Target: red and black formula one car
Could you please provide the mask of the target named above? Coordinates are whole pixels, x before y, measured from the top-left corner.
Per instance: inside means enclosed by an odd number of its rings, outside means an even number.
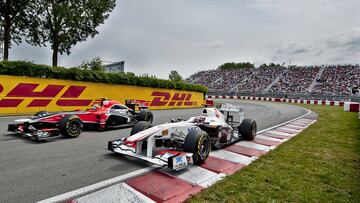
[[[61,134],[65,137],[70,138],[74,138],[80,135],[83,129],[88,130],[100,130],[124,127],[130,127],[134,125],[139,121],[144,121],[152,123],[153,119],[153,114],[147,107],[135,101],[127,101],[125,105],[113,100],[102,99],[101,101],[95,103],[92,108],[85,111],[63,112],[50,113],[52,112],[41,111],[28,118],[19,119],[15,120],[13,124],[8,124],[8,131],[16,132],[25,136],[34,138],[37,140],[42,140],[61,136]],[[135,111],[135,107],[138,107],[139,111]]]

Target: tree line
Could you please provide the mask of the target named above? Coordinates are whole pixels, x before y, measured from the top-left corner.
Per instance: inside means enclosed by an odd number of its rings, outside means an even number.
[[[88,66],[81,68],[75,67],[71,68],[55,67],[44,65],[34,64],[30,62],[22,61],[0,61],[0,75],[4,75],[23,76],[40,78],[55,79],[72,80],[76,81],[97,82],[112,84],[134,85],[138,86],[160,88],[176,89],[181,90],[197,91],[206,93],[207,89],[205,86],[188,83],[181,80],[171,80],[159,79],[154,76],[150,76],[146,74],[138,76],[131,72],[111,73],[107,73],[103,71],[93,70],[94,66],[91,63],[83,66]],[[177,73],[172,72],[173,76]],[[93,63],[96,63],[96,59]]]
[[[66,53],[69,56],[71,48],[79,42],[84,41],[89,37],[93,38],[99,32],[95,29],[105,21],[116,6],[116,0],[27,0],[0,0],[0,41],[3,45],[3,60],[9,60],[9,51],[13,44],[19,44],[24,41],[33,46],[46,46],[50,44],[52,51],[52,66],[58,66],[58,55]]]
[[[219,66],[218,69],[226,70],[229,69],[242,69],[251,68],[255,68],[255,65],[249,62],[242,62],[238,63],[234,62],[227,62],[229,63],[225,63]],[[259,68],[279,68],[283,67],[282,65],[278,64],[271,63],[267,64],[264,63],[259,66]]]

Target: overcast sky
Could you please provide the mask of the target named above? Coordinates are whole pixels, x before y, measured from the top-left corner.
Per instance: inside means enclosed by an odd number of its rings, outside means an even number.
[[[65,55],[59,56],[59,65],[67,67],[80,65],[81,61],[99,57],[105,61],[118,61],[125,60],[125,71],[130,71],[137,74],[146,73],[162,78],[167,78],[170,71],[176,69],[184,78],[200,70],[213,69],[225,62],[255,62],[256,66],[262,63],[288,63],[301,65],[308,64],[360,63],[360,0],[118,0],[116,7],[105,23],[98,28],[100,34],[91,39],[76,45],[69,56]],[[33,48],[25,43],[19,46],[14,46],[10,53],[10,60],[30,60],[36,63],[51,64],[51,52],[50,47]]]

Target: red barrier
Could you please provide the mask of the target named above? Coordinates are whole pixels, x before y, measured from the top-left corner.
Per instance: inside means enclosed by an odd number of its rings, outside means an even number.
[[[357,103],[351,103],[350,106],[350,112],[359,112],[360,105]]]
[[[206,102],[206,106],[214,106],[214,101],[211,99],[207,99]]]

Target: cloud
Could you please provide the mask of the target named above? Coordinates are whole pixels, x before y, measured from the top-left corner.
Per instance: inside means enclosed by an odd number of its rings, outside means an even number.
[[[326,41],[328,47],[330,48],[337,49],[341,49],[345,51],[352,52],[360,52],[360,28],[354,28],[350,30],[348,30]]]
[[[310,46],[305,45],[301,44],[292,44],[286,49],[288,49],[288,53],[292,55],[303,54],[304,54],[308,53],[312,51],[312,47]]]
[[[207,46],[210,48],[219,48],[224,46],[224,42],[222,41],[215,41],[211,43]]]
[[[286,62],[291,62],[295,59],[301,59],[305,57],[309,57],[309,55],[315,55],[315,52],[317,55],[322,52],[316,47],[302,43],[291,43],[291,44],[284,46],[286,47],[279,48],[275,51],[274,55],[271,60],[279,63]]]
[[[301,43],[299,42],[287,44],[282,47],[278,48],[274,53],[272,59],[274,61],[289,61],[302,64],[329,64],[333,63],[337,64],[346,63],[359,63],[360,51],[360,28],[354,27],[320,40],[312,44]]]
[[[99,34],[93,39],[79,43],[71,49],[71,55],[59,56],[59,65],[68,67],[80,65],[81,61],[99,57],[104,60],[111,61],[118,61],[125,60],[125,70],[137,73],[145,73],[166,79],[171,69],[177,69],[182,76],[186,77],[200,70],[209,69],[216,67],[223,63],[231,61],[249,61],[257,64],[273,62],[280,63],[290,61],[294,64],[320,64],[324,63],[359,62],[360,57],[359,48],[360,37],[359,30],[360,14],[358,10],[360,4],[359,0],[340,1],[336,0],[252,0],[230,0],[226,1],[210,0],[156,0],[148,1],[118,0],[116,7],[104,24],[98,28]],[[18,46],[14,45],[10,53],[10,60],[28,60],[43,64],[51,64],[51,46],[38,48],[23,44]]]

